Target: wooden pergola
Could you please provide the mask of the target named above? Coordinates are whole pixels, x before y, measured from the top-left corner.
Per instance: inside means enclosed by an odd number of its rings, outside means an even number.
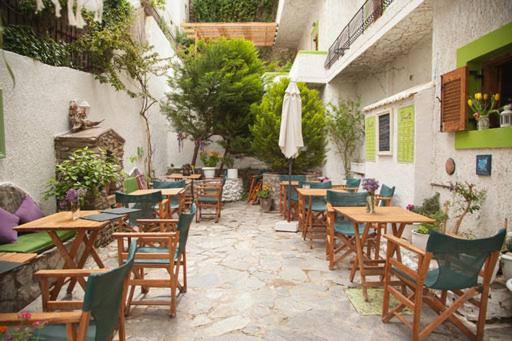
[[[274,46],[277,29],[277,24],[272,22],[244,22],[242,23],[183,23],[182,26],[188,38],[196,40],[201,39],[213,39],[222,37],[230,39],[243,38],[252,41],[255,46]]]

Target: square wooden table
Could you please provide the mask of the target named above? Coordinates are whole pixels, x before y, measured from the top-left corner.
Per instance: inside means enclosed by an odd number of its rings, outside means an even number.
[[[299,229],[302,233],[304,241],[308,236],[312,247],[313,239],[320,239],[325,240],[326,236],[326,230],[325,223],[314,225],[314,217],[312,209],[313,197],[326,197],[328,190],[339,192],[345,192],[344,190],[336,189],[305,188],[297,188],[296,190],[298,194],[298,207],[299,225]],[[307,202],[306,204],[306,198],[308,198]]]
[[[179,206],[179,210],[180,214],[184,209],[185,201],[185,195],[186,188],[165,188],[161,189],[151,189],[137,190],[133,192],[129,193],[129,195],[143,195],[152,193],[160,191],[164,197],[170,198],[169,199],[169,206],[170,204],[170,199],[173,197],[178,197]],[[171,212],[170,207],[169,208],[169,212]]]
[[[169,175],[166,175],[166,178],[170,179],[179,180],[183,179],[190,180],[197,180],[201,179],[202,175],[203,174],[193,174],[186,176],[180,173],[173,173]]]
[[[83,268],[88,257],[92,256],[97,265],[101,268],[106,268],[98,255],[94,245],[97,238],[102,229],[111,222],[110,220],[104,221],[95,221],[82,219],[72,220],[71,212],[67,211],[63,211],[14,227],[19,232],[47,232],[60,253],[64,260],[64,269],[79,269]],[[70,231],[76,231],[75,237],[68,250],[60,239],[57,234],[58,231]],[[56,283],[51,293],[51,298],[56,299],[65,279],[59,279]],[[100,213],[99,211],[91,211],[83,210],[79,212],[81,217],[92,215]],[[75,282],[73,280],[68,287],[67,293],[71,294]],[[82,254],[79,256],[78,251],[82,242],[85,247]],[[85,281],[82,277],[79,281],[80,285],[85,289]]]
[[[392,234],[400,239],[406,225],[417,223],[434,223],[433,219],[421,215],[399,207],[375,207],[375,213],[371,214],[367,212],[366,207],[334,207],[335,211],[353,222],[355,235],[356,258],[351,271],[351,279],[352,281],[356,270],[359,270],[361,278],[361,283],[364,299],[368,302],[367,287],[383,286],[384,264],[386,260],[378,258],[373,260],[364,253],[363,247],[368,237],[370,228],[375,228],[380,236],[380,229],[390,224],[392,228]],[[381,276],[379,281],[370,282],[366,280],[366,276]],[[358,225],[363,223],[365,227],[362,236],[360,235]],[[397,256],[400,260],[400,249],[396,248]]]

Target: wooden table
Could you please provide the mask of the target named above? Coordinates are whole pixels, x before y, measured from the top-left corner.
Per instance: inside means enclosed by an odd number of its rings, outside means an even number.
[[[143,195],[152,193],[160,191],[162,195],[168,198],[169,198],[169,206],[171,197],[175,197],[176,196],[178,197],[179,207],[179,212],[182,212],[184,210],[185,200],[185,196],[184,196],[186,188],[165,188],[163,189],[149,189],[137,190],[133,192],[129,193],[129,195]],[[169,208],[169,212],[171,212],[170,207]]]
[[[373,260],[364,253],[363,247],[368,237],[370,228],[374,228],[380,236],[380,229],[390,224],[392,228],[393,235],[400,238],[406,225],[416,223],[434,223],[433,219],[421,215],[399,207],[375,207],[375,213],[371,214],[367,213],[366,207],[334,207],[335,211],[353,222],[355,234],[356,258],[351,271],[351,281],[353,280],[356,270],[359,270],[361,278],[361,283],[364,299],[368,302],[367,287],[383,286],[383,281],[385,259],[378,258]],[[380,280],[371,282],[366,280],[366,276],[380,276]],[[364,231],[361,237],[358,226],[360,223],[365,225]],[[397,256],[400,260],[400,250],[396,248]]]
[[[169,175],[166,175],[166,178],[170,179],[179,180],[185,179],[186,180],[197,180],[201,179],[202,175],[203,174],[193,174],[186,176],[182,174],[178,173],[173,173]]]
[[[326,235],[325,224],[319,224],[315,226],[313,220],[314,216],[312,210],[313,197],[326,197],[328,190],[339,192],[345,192],[344,190],[334,189],[305,188],[297,188],[296,190],[298,194],[298,206],[299,224],[299,228],[302,232],[304,240],[309,237],[312,249],[313,239],[321,239],[325,240]],[[306,198],[308,198],[308,202],[306,205]]]
[[[101,268],[105,268],[104,264],[99,257],[95,248],[94,244],[100,232],[110,221],[95,221],[82,219],[72,220],[71,212],[67,211],[63,211],[14,227],[19,232],[47,232],[55,245],[64,259],[64,269],[79,269],[83,268],[88,257],[92,256],[97,265]],[[70,230],[76,232],[75,237],[68,250],[58,236],[56,232]],[[51,298],[56,299],[65,279],[63,278],[57,281],[51,293]],[[80,211],[80,217],[101,213],[98,211]],[[74,281],[71,281],[66,292],[71,295],[74,285]],[[78,251],[82,242],[85,247],[81,256],[78,255]],[[80,285],[85,289],[85,281],[82,277],[79,281]]]

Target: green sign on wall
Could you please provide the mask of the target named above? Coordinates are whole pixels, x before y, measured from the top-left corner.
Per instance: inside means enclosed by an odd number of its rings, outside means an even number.
[[[376,157],[376,120],[375,116],[370,116],[365,118],[365,157],[367,161],[375,161]]]
[[[397,158],[398,162],[411,163],[414,161],[414,137],[415,133],[414,124],[414,106],[410,105],[399,109],[398,114],[398,121],[397,125],[398,131],[398,135]]]

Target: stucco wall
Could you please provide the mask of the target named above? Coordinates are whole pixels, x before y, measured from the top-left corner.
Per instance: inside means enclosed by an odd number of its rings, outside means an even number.
[[[432,182],[443,183],[459,181],[467,181],[477,184],[479,188],[487,190],[487,198],[480,212],[466,219],[461,231],[469,231],[477,236],[488,235],[492,233],[502,226],[505,218],[512,219],[512,202],[509,197],[512,190],[512,149],[502,149],[454,150],[454,133],[439,133],[440,106],[437,101],[434,110],[434,120],[429,128],[434,132],[433,147],[434,162],[432,169]],[[482,36],[512,21],[512,2],[508,0],[494,0],[483,3],[477,0],[434,0],[433,5],[434,17],[433,44],[433,56],[432,75],[437,91],[436,95],[440,97],[440,75],[456,68],[456,49],[461,47]],[[480,154],[492,154],[492,175],[488,177],[476,176],[475,171],[475,157]],[[454,175],[448,176],[444,171],[444,163],[448,157],[455,159],[457,169]],[[433,188],[441,193],[442,200],[451,200],[452,196],[448,191],[437,188]]]

